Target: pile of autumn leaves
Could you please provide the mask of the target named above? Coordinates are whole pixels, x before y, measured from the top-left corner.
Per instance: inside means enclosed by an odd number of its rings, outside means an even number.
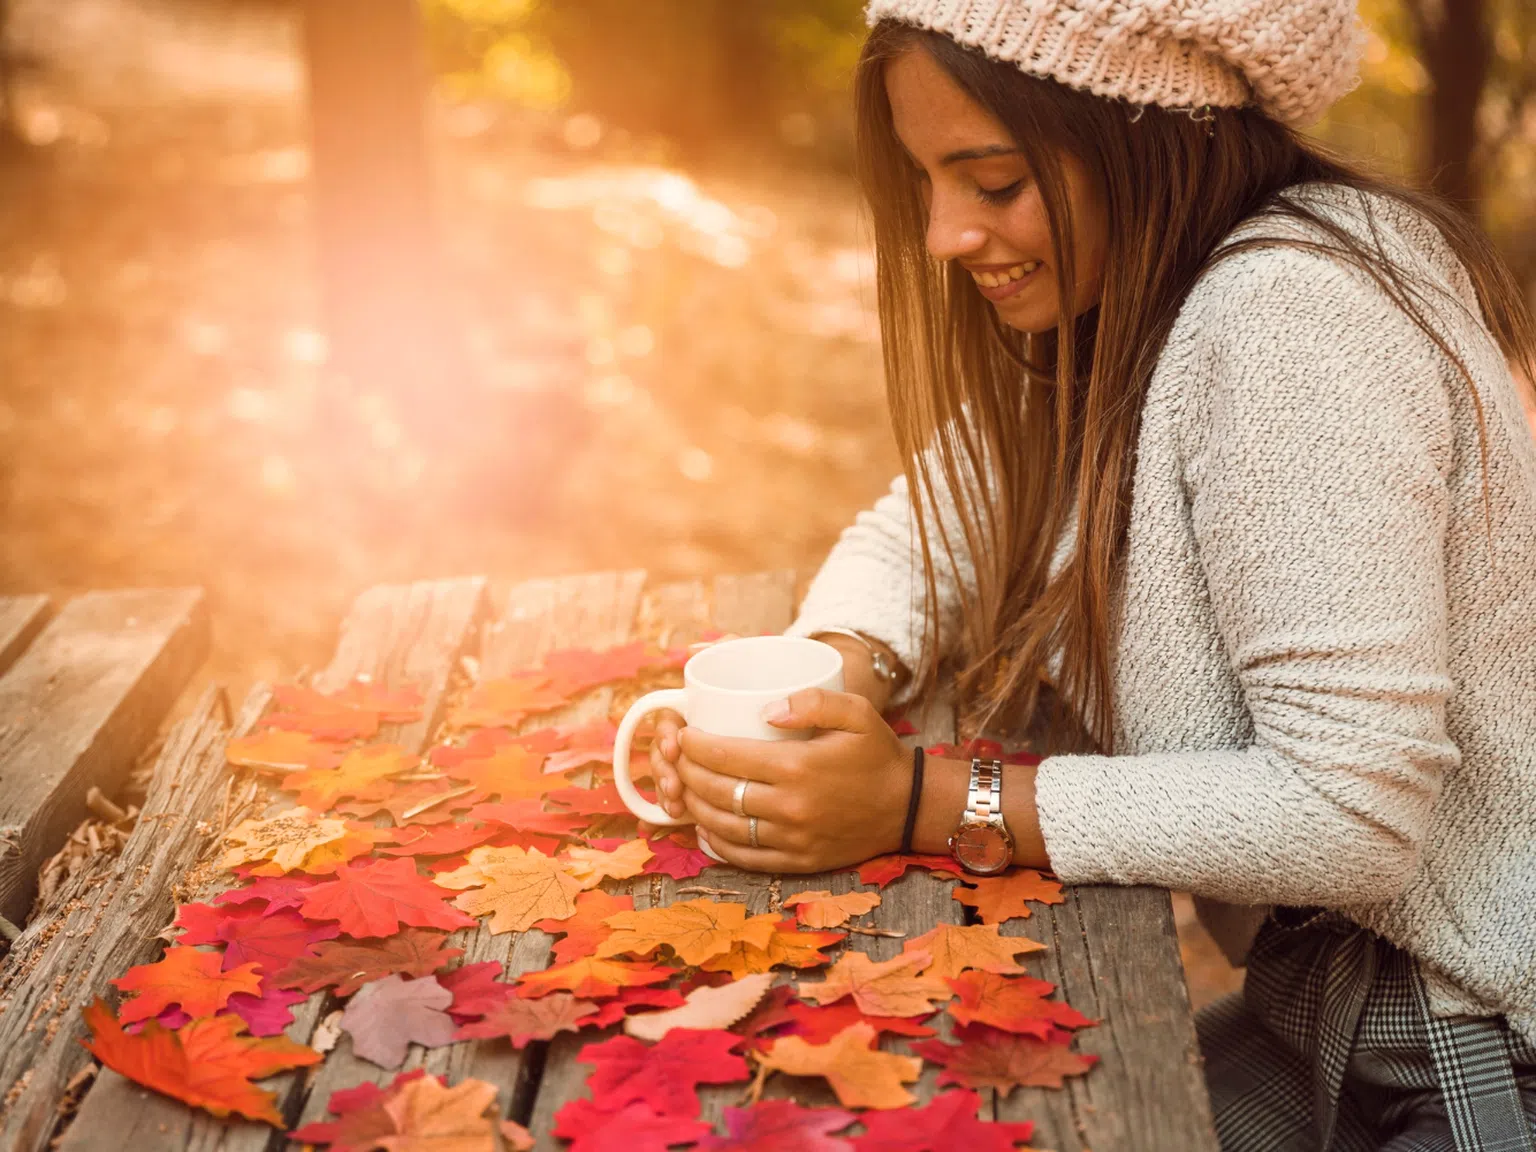
[[[622,1033],[580,1049],[591,1095],[560,1108],[553,1131],[580,1152],[786,1147],[896,1152],[963,1146],[1005,1152],[1029,1137],[1029,1124],[980,1123],[977,1087],[1058,1086],[1094,1061],[1069,1050],[1070,1030],[1093,1023],[1050,995],[1053,985],[1024,975],[1015,957],[1043,946],[998,932],[1001,921],[1030,914],[1024,901],[1060,902],[1059,885],[1028,869],[955,887],[954,898],[976,909],[981,924],[937,926],[882,963],[857,950],[827,951],[847,939],[842,927],[880,905],[880,891],[802,892],[783,901],[785,912],[749,916],[743,904],[706,896],[645,909],[599,885],[654,873],[688,881],[711,864],[688,830],[642,840],[611,779],[612,723],[513,733],[601,685],[675,681],[686,653],[638,643],[608,650],[553,652],[537,670],[472,686],[447,718],[451,738],[420,757],[376,739],[380,725],[420,719],[420,696],[358,682],[335,694],[281,687],[256,732],[229,744],[231,765],[277,775],[296,806],[228,829],[222,865],[244,882],[207,902],[180,906],[165,957],[113,981],[127,998],[116,1015],[100,1000],[85,1011],[92,1053],[136,1082],[223,1117],[234,1114],[283,1126],[272,1095],[252,1081],[319,1061],[346,1031],[355,1055],[390,1070],[403,1065],[411,1042],[432,1048],[472,1039],[522,1046],[560,1034],[622,1024]],[[512,1121],[496,1124],[496,1086],[469,1078],[452,1087],[416,1068],[382,1089],[370,1083],[333,1093],[329,1121],[304,1125],[292,1137],[344,1152],[531,1148],[531,1135]],[[446,946],[448,931],[476,926],[483,916],[492,934],[538,929],[555,937],[548,968],[507,976],[497,961],[453,966],[463,950]],[[804,1108],[790,1099],[758,1099],[770,1072],[826,1079],[842,1108]],[[285,1038],[293,1006],[323,988],[347,1002],[317,1027],[310,1047]],[[699,1119],[698,1086],[742,1081],[749,1106],[725,1109],[725,1137]],[[948,857],[877,858],[857,870],[861,883],[880,889],[912,867],[956,873]],[[938,1084],[961,1086],[918,1109],[908,1089],[927,1059],[944,1067]],[[945,1042],[927,1020],[946,1004],[955,1043]],[[906,1038],[913,1056],[881,1050],[882,1033]],[[784,968],[801,972],[792,983],[774,983]]]

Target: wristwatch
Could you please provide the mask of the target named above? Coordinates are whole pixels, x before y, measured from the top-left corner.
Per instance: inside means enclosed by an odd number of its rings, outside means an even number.
[[[893,684],[899,677],[899,671],[891,662],[884,651],[874,646],[867,637],[851,629],[830,627],[820,629],[818,634],[833,633],[850,637],[860,642],[870,651],[873,672],[878,679],[887,684]]]
[[[1013,860],[1014,842],[1001,815],[1001,789],[1003,764],[1000,760],[975,757],[972,761],[966,808],[955,831],[948,840],[949,849],[955,860],[969,873],[984,876],[996,875],[1006,870]]]

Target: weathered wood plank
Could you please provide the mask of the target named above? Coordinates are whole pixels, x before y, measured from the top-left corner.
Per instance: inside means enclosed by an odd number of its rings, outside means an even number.
[[[486,604],[485,581],[478,577],[372,588],[360,595],[344,622],[335,658],[315,679],[315,686],[332,690],[363,674],[394,689],[410,685],[420,689],[426,702],[422,719],[411,724],[382,726],[378,739],[421,749],[441,718],[445,693],[467,647],[473,643]],[[91,1152],[103,1148],[131,1147],[137,1152],[277,1152],[288,1144],[282,1133],[262,1124],[240,1120],[223,1121],[142,1088],[109,1070],[104,1070],[86,1096],[60,1148],[73,1152]],[[291,1124],[297,1119],[313,1069],[277,1076],[264,1083],[276,1092],[279,1110]],[[295,1022],[286,1030],[288,1037],[307,1044],[316,1025],[333,1003],[323,992],[294,1008]],[[266,810],[268,815],[288,805],[287,797],[278,797]]]
[[[592,573],[566,579],[532,581],[513,588],[500,619],[484,631],[481,677],[499,676],[537,664],[548,650],[570,647],[607,647],[627,641],[636,614],[644,571]],[[474,1041],[431,1050],[412,1044],[403,1069],[425,1067],[431,1074],[446,1073],[454,1084],[465,1076],[474,1076],[505,1088],[501,1103],[509,1115],[525,1112],[537,1064],[528,1051],[515,1051],[507,1041]],[[451,934],[450,945],[465,949],[464,963],[496,960],[512,974],[548,966],[551,937],[540,931],[491,935],[485,924]],[[384,1085],[397,1075],[352,1054],[350,1037],[344,1035],[323,1066],[317,1068],[305,1088],[299,1123],[324,1120],[332,1092],[368,1081]],[[524,728],[580,725],[607,714],[610,691],[601,689],[571,707],[530,720]]]
[[[88,1033],[79,1012],[98,997],[116,998],[108,983],[132,966],[153,961],[163,947],[155,935],[173,920],[178,882],[188,862],[212,854],[215,846],[198,822],[208,821],[215,832],[224,793],[224,749],[231,734],[227,703],[220,689],[210,688],[170,735],[155,765],[144,806],[121,854],[77,873],[47,912],[30,923],[0,967],[0,1100],[0,1146],[16,1152],[41,1152],[47,1146],[66,1084],[91,1058],[77,1041]],[[244,732],[258,718],[270,694],[258,687],[244,706],[232,732]]]
[[[9,668],[42,629],[51,614],[51,603],[47,595],[0,597],[0,674]]]
[[[1100,1024],[1080,1031],[1076,1049],[1102,1058],[1088,1076],[1068,1079],[1064,1090],[1018,1089],[995,1103],[998,1119],[1036,1121],[1034,1144],[1064,1152],[1125,1148],[1146,1152],[1216,1152],[1217,1147],[1168,893],[1162,889],[1085,886],[1065,889],[1066,902],[1004,925],[1002,934],[1027,936],[1048,945],[1049,951],[1032,958],[1031,973],[1059,984],[1059,996]]]
[[[69,603],[0,680],[0,915],[19,924],[26,915],[36,892],[38,868],[87,814],[85,795],[93,784],[112,794],[198,665],[206,658],[209,641],[208,614],[201,589],[161,589],[89,593]]]

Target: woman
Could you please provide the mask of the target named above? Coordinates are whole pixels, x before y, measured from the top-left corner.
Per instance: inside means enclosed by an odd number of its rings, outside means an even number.
[[[1195,893],[1208,926],[1248,971],[1245,992],[1203,1012],[1198,1023],[1224,1149],[1531,1149],[1536,1086],[1536,459],[1509,360],[1531,363],[1533,324],[1515,285],[1478,232],[1448,207],[1368,177],[1294,134],[1353,83],[1360,31],[1347,0],[874,0],[856,91],[862,180],[873,209],[886,375],[905,475],[843,535],[813,583],[791,633],[822,636],[844,649],[848,692],[795,694],[778,723],[821,730],[807,742],[730,741],[664,722],[654,761],[664,798],[724,859],[751,869],[813,872],[899,849],[954,853],[971,871],[1050,866],[1066,882],[1152,884]],[[955,660],[969,731],[1033,715],[1047,684],[1079,728],[1036,767],[912,757],[881,718],[883,708],[932,697],[940,660]]]

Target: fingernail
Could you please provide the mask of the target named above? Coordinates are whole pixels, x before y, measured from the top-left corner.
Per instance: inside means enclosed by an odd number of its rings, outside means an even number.
[[[676,797],[678,789],[676,782],[670,779],[665,779],[662,786],[669,797]]]
[[[768,722],[782,721],[790,716],[790,708],[787,700],[780,700],[769,705],[762,711],[762,718]]]

